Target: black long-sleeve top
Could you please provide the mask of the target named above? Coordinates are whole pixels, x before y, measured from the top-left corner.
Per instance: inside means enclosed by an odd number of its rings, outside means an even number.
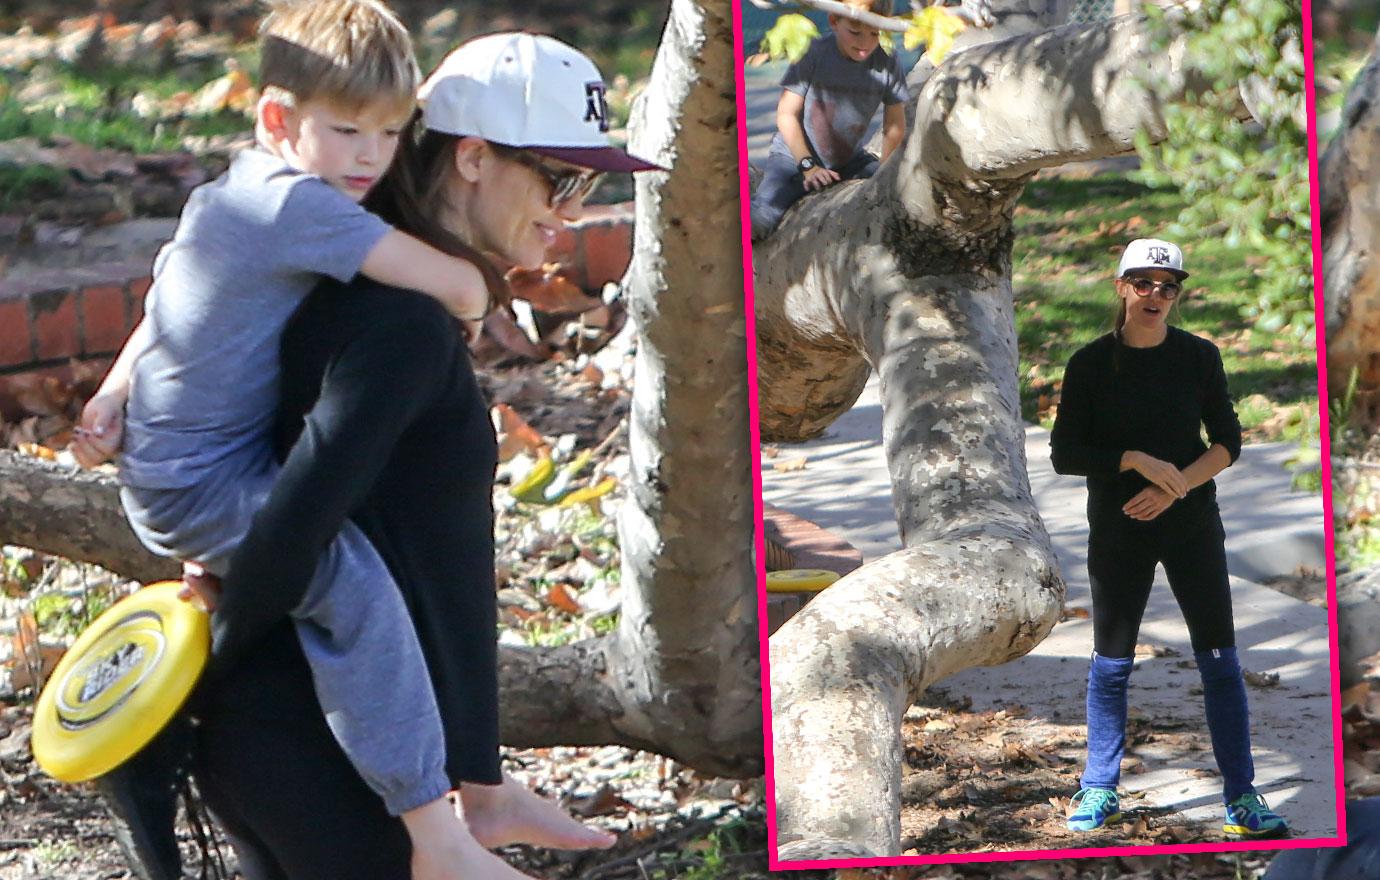
[[[453,781],[497,782],[497,616],[494,592],[492,489],[497,453],[494,431],[458,326],[439,303],[419,294],[385,287],[359,277],[350,286],[324,281],[296,312],[283,334],[281,400],[275,440],[284,465],[267,502],[231,561],[213,626],[217,663],[227,670],[300,603],[322,552],[350,517],[359,525],[382,556],[407,602],[437,695],[446,736],[449,773]],[[277,656],[296,653],[279,645]]]
[[[1211,342],[1170,326],[1165,341],[1151,348],[1132,348],[1108,333],[1074,353],[1067,366],[1051,438],[1052,463],[1057,473],[1087,476],[1089,517],[1120,515],[1121,507],[1150,483],[1137,472],[1119,470],[1123,453],[1136,449],[1184,469],[1216,443],[1226,448],[1233,463],[1239,457],[1242,441],[1241,428],[1232,405],[1220,354]],[[1160,518],[1184,516],[1215,500],[1215,483],[1210,480],[1173,504]],[[1207,443],[1201,437],[1206,427]]]

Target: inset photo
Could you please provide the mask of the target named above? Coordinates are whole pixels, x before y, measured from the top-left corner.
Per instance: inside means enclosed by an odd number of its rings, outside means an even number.
[[[424,0],[190,0],[170,3],[13,0],[0,9],[0,880],[326,880],[651,880],[767,876],[756,562],[757,523],[735,86],[739,73],[733,0],[469,4]]]
[[[1334,846],[1342,845],[1342,764],[1330,591],[1314,273],[1304,18],[1294,2],[1159,4],[1135,2],[979,2],[911,8],[881,0],[814,4],[744,9],[745,93],[766,555],[769,819],[774,869]]]

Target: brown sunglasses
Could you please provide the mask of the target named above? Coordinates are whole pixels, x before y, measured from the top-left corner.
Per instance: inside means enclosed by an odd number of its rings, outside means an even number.
[[[1164,300],[1171,301],[1177,298],[1183,291],[1182,285],[1177,281],[1157,282],[1148,278],[1137,276],[1123,276],[1120,280],[1127,282],[1133,289],[1137,296],[1144,298],[1157,291]]]
[[[553,167],[543,157],[528,150],[490,142],[490,146],[498,156],[522,164],[539,174],[550,188],[549,206],[553,209],[578,198],[585,199],[591,194],[602,178],[603,172],[591,169],[581,169],[566,167]]]

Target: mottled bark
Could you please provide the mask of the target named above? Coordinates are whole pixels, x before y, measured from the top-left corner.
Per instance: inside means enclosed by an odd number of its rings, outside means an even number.
[[[0,449],[0,542],[29,547],[54,555],[94,563],[129,578],[145,582],[180,576],[181,565],[149,554],[131,531],[121,510],[115,478],[107,473],[83,471]]]
[[[1325,313],[1329,386],[1332,394],[1342,394],[1355,370],[1364,405],[1373,408],[1380,383],[1380,264],[1376,258],[1380,251],[1380,53],[1374,52],[1350,88],[1340,127],[1320,163],[1320,191]]]
[[[732,10],[729,0],[675,0],[650,82],[636,109],[631,149],[675,170],[638,176],[634,255],[624,286],[639,339],[630,423],[631,487],[619,518],[624,594],[617,658],[655,733],[653,738],[703,750],[703,760],[758,774],[762,767],[761,700],[753,554],[753,500],[739,196]]]
[[[624,284],[640,337],[630,440],[633,477],[620,521],[624,601],[620,629],[608,636],[557,649],[502,648],[500,659],[502,741],[519,748],[565,744],[615,744],[657,751],[710,774],[746,776],[762,772],[761,713],[752,549],[753,505],[747,398],[745,314],[742,289],[731,5],[727,0],[674,0],[653,73],[634,122],[634,150],[673,170],[639,176],[635,255]],[[114,478],[0,454],[0,540],[99,563],[138,580],[166,577],[178,570],[140,548],[120,513]]]
[[[950,57],[939,69],[922,73],[906,144],[871,180],[845,184],[797,203],[775,234],[755,249],[760,402],[763,440],[814,437],[852,404],[872,368],[880,375],[885,447],[903,550],[868,564],[836,583],[772,636],[770,660],[779,858],[786,860],[862,854],[899,855],[900,721],[906,707],[934,681],[965,668],[1002,663],[1029,652],[1057,621],[1064,593],[1054,553],[1029,491],[1019,404],[1011,277],[1014,206],[1029,179],[1040,168],[1129,151],[1138,130],[1163,137],[1162,106],[1184,89],[1181,44],[1153,53],[1138,21],[1122,19],[1096,25],[1070,26],[977,46]],[[1153,78],[1160,85],[1153,95],[1141,83]]]

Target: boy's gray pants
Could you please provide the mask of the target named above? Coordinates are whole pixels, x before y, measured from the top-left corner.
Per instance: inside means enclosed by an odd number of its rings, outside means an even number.
[[[445,770],[445,746],[438,708],[425,662],[409,613],[388,569],[374,547],[352,522],[348,522],[320,559],[301,605],[292,612],[296,631],[311,670],[318,699],[332,733],[365,782],[382,797],[390,814],[396,815],[442,797],[450,788]],[[268,453],[249,460],[230,460],[194,486],[178,489],[121,488],[121,500],[134,532],[151,552],[203,565],[211,573],[224,577],[232,554],[248,532],[254,517],[266,500],[280,468]]]
[[[759,240],[769,235],[776,227],[787,210],[807,193],[801,173],[792,159],[772,152],[762,166],[763,176],[754,193],[750,207],[753,241]],[[863,179],[873,177],[879,166],[879,160],[869,152],[861,151],[837,170],[842,180]]]

